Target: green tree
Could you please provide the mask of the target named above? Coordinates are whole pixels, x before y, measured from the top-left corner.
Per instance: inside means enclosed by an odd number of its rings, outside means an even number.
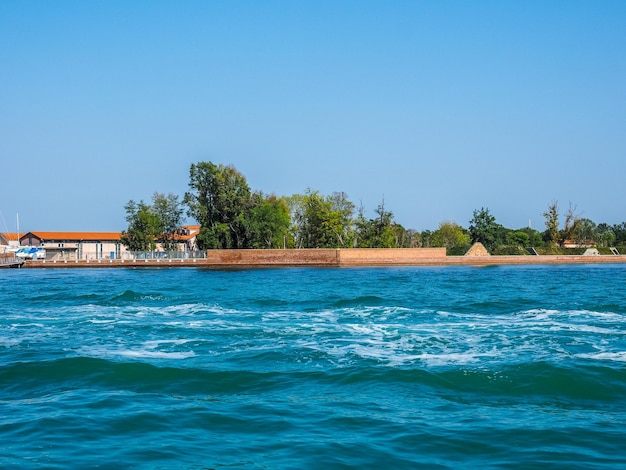
[[[609,247],[615,245],[616,236],[611,226],[605,223],[600,223],[597,227],[597,232],[598,240],[597,240],[600,246]]]
[[[612,226],[612,231],[615,237],[614,243],[619,246],[626,244],[626,222],[622,222]]]
[[[177,242],[178,232],[182,224],[183,210],[177,196],[171,193],[166,195],[155,192],[152,199],[152,204],[147,204],[142,201],[138,203],[132,200],[125,205],[126,217],[129,227],[121,234],[121,242],[132,251],[153,251],[156,247],[156,243],[160,242],[166,251],[173,250]]]
[[[294,241],[295,248],[303,248],[303,238],[301,235],[302,231],[301,228],[304,222],[304,195],[300,194],[294,194],[283,199],[288,206],[291,220],[290,231],[291,237]]]
[[[400,224],[395,223],[391,226],[395,237],[395,247],[402,248],[416,248],[421,247],[421,237],[420,233],[413,229],[407,229]]]
[[[122,232],[120,240],[130,251],[153,251],[156,246],[156,241],[161,233],[162,225],[158,215],[151,206],[146,204],[142,200],[138,203],[132,200],[125,205],[126,215],[126,220],[129,224],[127,229]]]
[[[425,230],[421,232],[420,236],[421,240],[421,245],[419,246],[427,248],[432,246],[432,236],[433,232],[429,230]]]
[[[313,191],[308,189],[304,196],[304,210],[300,228],[301,245],[305,248],[321,248],[332,247],[330,237],[327,229],[329,214],[331,210],[331,204],[317,191]]]
[[[542,245],[543,240],[542,239],[541,233],[534,229],[529,227],[525,227],[515,231],[525,233],[527,237],[527,241],[525,245],[519,245],[526,247],[536,247]]]
[[[160,227],[158,238],[165,250],[170,251],[174,250],[178,241],[178,232],[182,225],[183,217],[183,209],[178,196],[171,193],[167,195],[155,192],[153,198],[152,210],[157,216]]]
[[[456,247],[469,247],[470,243],[470,236],[457,224],[453,222],[441,222],[437,230],[435,230],[432,234],[430,242],[432,247],[445,247],[448,251]]]
[[[386,210],[384,204],[384,199],[378,206],[376,210],[377,217],[367,220],[363,213],[363,207],[360,208],[356,223],[357,227],[357,246],[364,248],[370,247],[373,248],[388,248],[397,246],[397,239],[395,229],[395,223],[392,212]]]
[[[335,238],[337,247],[347,247],[352,246],[355,237],[354,224],[354,215],[355,205],[348,199],[348,195],[343,192],[335,192],[328,198],[331,208],[326,226],[327,230],[331,231]]]
[[[542,213],[545,218],[545,224],[547,229],[546,234],[546,241],[555,247],[559,242],[560,236],[559,225],[559,221],[558,204],[555,200],[549,206],[546,212]]]
[[[245,177],[232,166],[217,165],[211,162],[200,162],[190,166],[190,173],[189,190],[184,197],[184,202],[188,208],[188,214],[200,223],[201,231],[197,238],[200,249],[213,248],[245,248],[247,239],[245,215],[251,204],[251,192]]]
[[[252,203],[245,218],[247,235],[249,240],[247,244],[250,248],[285,248],[293,245],[292,239],[289,232],[290,222],[289,208],[284,200],[272,195],[266,197],[260,192],[252,194]]]
[[[400,247],[407,248],[418,248],[422,246],[422,238],[420,233],[414,229],[405,229],[401,241],[399,244]]]
[[[578,244],[585,245],[592,245],[597,244],[598,234],[598,230],[596,224],[591,220],[587,218],[582,218],[577,220],[572,229],[572,237]]]
[[[524,247],[528,247],[530,238],[528,233],[520,230],[516,231],[512,230],[506,231],[506,244],[510,246]]]
[[[472,243],[481,242],[487,250],[491,251],[497,247],[502,241],[501,236],[503,227],[495,222],[495,217],[489,213],[489,209],[483,208],[479,210],[474,210],[473,217],[470,221],[469,231]]]
[[[576,240],[577,234],[581,220],[575,213],[575,207],[570,203],[568,210],[565,217],[565,222],[564,229],[560,233],[559,242],[560,246],[564,244],[565,240]]]
[[[354,238],[353,219],[354,204],[350,201],[345,193],[334,193],[330,196],[323,196],[317,191],[307,189],[304,195],[296,194],[287,199],[293,222],[292,231],[296,246],[300,248],[331,248],[352,246]]]

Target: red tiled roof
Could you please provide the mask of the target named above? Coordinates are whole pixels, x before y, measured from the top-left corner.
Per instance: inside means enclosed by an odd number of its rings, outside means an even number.
[[[10,241],[17,241],[19,240],[18,235],[17,233],[8,233],[4,232],[6,233],[1,233],[2,236],[5,240]]]
[[[201,227],[200,225],[188,225],[181,228],[188,230],[190,234],[182,235],[178,235],[174,238],[182,241],[186,241],[191,239],[198,235],[199,232]]]
[[[119,241],[121,236],[121,232],[46,232],[38,231],[28,233],[44,241],[60,240],[69,241],[67,240],[76,241]]]
[[[34,232],[29,232],[25,235],[29,234],[43,241],[114,241],[119,241],[121,237],[122,232],[65,232],[43,231],[36,231]],[[174,238],[177,240],[185,241],[197,236],[200,230],[200,225],[189,225],[182,228],[189,230],[189,235],[178,235]],[[8,234],[16,236],[12,239],[7,238],[7,240],[17,240],[17,234]]]

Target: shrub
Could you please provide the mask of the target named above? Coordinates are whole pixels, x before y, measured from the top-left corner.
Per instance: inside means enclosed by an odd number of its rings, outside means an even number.
[[[448,248],[447,248],[446,252],[447,256],[462,256],[466,254],[467,252],[471,247],[471,245],[467,244],[469,245],[459,245]]]
[[[526,249],[521,246],[517,245],[501,245],[494,249],[491,254],[494,255],[527,255],[529,254]]]

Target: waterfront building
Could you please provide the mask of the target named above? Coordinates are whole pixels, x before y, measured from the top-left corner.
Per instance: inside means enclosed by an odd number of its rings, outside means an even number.
[[[19,238],[19,245],[46,248],[46,260],[55,261],[72,261],[81,260],[94,261],[118,259],[130,260],[135,258],[138,254],[130,252],[121,242],[122,232],[65,232],[35,231],[26,233]],[[197,250],[196,237],[200,230],[200,225],[183,226],[175,233],[175,253],[188,253]],[[155,252],[166,255],[161,243],[157,242]]]

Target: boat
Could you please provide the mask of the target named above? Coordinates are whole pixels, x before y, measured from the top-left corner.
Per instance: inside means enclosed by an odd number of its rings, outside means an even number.
[[[22,247],[18,249],[15,253],[15,258],[23,260],[27,259],[38,260],[45,260],[46,253],[44,248],[39,247],[25,246],[27,247]]]

